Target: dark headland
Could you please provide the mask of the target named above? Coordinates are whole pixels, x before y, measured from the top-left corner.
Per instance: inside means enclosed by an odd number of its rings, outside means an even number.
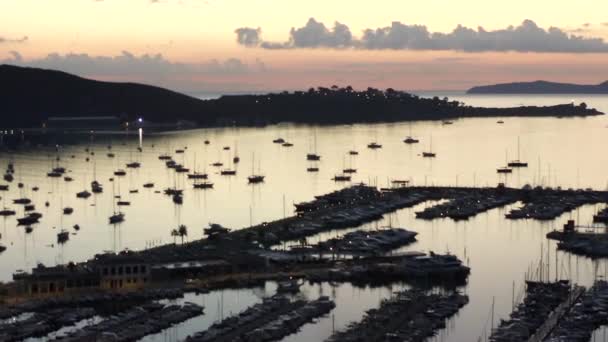
[[[414,120],[438,120],[465,117],[548,116],[562,117],[599,115],[603,113],[583,105],[566,104],[541,107],[534,106],[505,108],[490,108],[474,107],[444,98],[425,98],[401,91],[390,89],[382,90],[371,88],[360,91],[354,90],[350,87],[312,88],[306,91],[285,92],[262,95],[233,95],[211,100],[202,100],[162,88],[140,84],[104,82],[86,79],[63,72],[6,65],[0,65],[0,110],[3,128],[18,128],[40,127],[50,117],[74,116],[79,117],[108,115],[117,116],[129,121],[141,116],[152,122],[166,123],[181,120],[188,120],[200,126],[241,126],[262,125],[284,122],[319,124],[342,124],[376,122],[392,122]]]
[[[473,87],[466,92],[469,94],[608,94],[608,81],[595,85],[585,85],[577,84],[559,83],[544,81],[535,81],[533,82],[526,82],[508,83]]]

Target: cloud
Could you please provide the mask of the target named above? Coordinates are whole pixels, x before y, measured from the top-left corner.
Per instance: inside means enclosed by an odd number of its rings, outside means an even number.
[[[160,54],[150,54],[136,55],[126,50],[115,56],[94,56],[84,53],[71,53],[65,54],[51,53],[44,57],[35,59],[26,59],[18,51],[11,51],[8,58],[0,60],[0,64],[10,64],[19,66],[58,70],[89,78],[112,81],[119,81],[140,82],[158,85],[175,89],[189,90],[196,89],[216,89],[223,86],[222,82],[236,82],[243,78],[258,79],[260,74],[268,71],[267,66],[259,59],[247,62],[237,58],[230,58],[223,60],[214,59],[192,63],[183,63],[170,61]]]
[[[28,41],[30,37],[26,36],[21,37],[23,38],[13,39],[7,38],[0,36],[0,44],[3,43],[24,43]]]
[[[239,28],[234,31],[237,35],[237,40],[238,44],[250,47],[252,46],[256,46],[260,44],[260,39],[261,29],[259,28],[255,29],[243,27],[244,28]]]
[[[329,29],[323,24],[312,18],[303,27],[291,29],[288,42],[272,42],[264,41],[261,36],[261,29],[254,29],[245,27],[237,29],[237,43],[249,47],[260,47],[266,49],[325,48],[334,49],[350,48],[372,50],[450,50],[470,52],[503,51],[532,52],[564,52],[577,53],[608,52],[608,44],[600,38],[589,38],[567,33],[561,29],[554,27],[546,29],[541,28],[534,22],[530,20],[524,20],[518,27],[510,26],[504,29],[489,31],[481,27],[473,29],[459,25],[450,33],[430,32],[425,25],[409,25],[394,21],[390,26],[372,29],[364,29],[360,38],[355,38],[347,25],[336,22],[333,28]]]
[[[246,73],[266,70],[265,64],[257,59],[254,64],[247,64],[239,59],[231,58],[221,61],[215,59],[199,63],[186,63],[172,62],[164,58],[162,54],[145,54],[138,56],[127,51],[115,56],[91,56],[85,53],[70,53],[63,55],[56,53],[52,53],[43,58],[26,60],[16,51],[10,51],[12,57],[1,61],[2,63],[59,70],[77,74],[90,75],[103,75],[144,74],[157,75],[183,73],[228,74]]]

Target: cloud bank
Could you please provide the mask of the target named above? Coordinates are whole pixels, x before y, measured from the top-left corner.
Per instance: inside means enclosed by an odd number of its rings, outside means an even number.
[[[127,74],[132,75],[142,74],[149,75],[162,75],[186,73],[219,74],[238,74],[265,71],[267,67],[258,59],[252,64],[247,64],[239,59],[231,58],[222,61],[213,59],[208,61],[194,64],[171,62],[159,54],[145,54],[138,56],[127,51],[115,56],[91,56],[85,53],[70,53],[63,55],[56,53],[49,54],[45,57],[26,61],[18,51],[10,51],[11,57],[0,61],[1,63],[57,70],[83,75],[106,75],[110,76]]]
[[[29,37],[28,36],[24,36],[21,38],[15,39],[11,39],[1,36],[0,37],[0,44],[5,43],[23,43],[27,41],[28,41]]]
[[[26,59],[18,51],[11,51],[6,59],[0,59],[0,64],[10,64],[19,66],[58,70],[89,78],[111,81],[148,83],[183,91],[202,90],[233,89],[237,90],[241,87],[250,87],[251,85],[239,81],[245,79],[259,79],[261,73],[266,73],[268,69],[264,63],[258,59],[248,62],[235,58],[230,58],[222,60],[213,59],[196,63],[182,63],[170,61],[160,54],[148,54],[138,55],[125,51],[115,56],[94,56],[83,53],[71,53],[65,54],[51,53],[44,57],[35,59]]]
[[[354,37],[347,25],[337,22],[330,28],[312,18],[302,27],[290,29],[288,42],[270,42],[262,40],[262,30],[244,27],[235,30],[238,44],[249,47],[260,47],[266,49],[286,49],[309,48],[384,50],[448,50],[470,52],[506,51],[529,52],[603,53],[608,51],[608,44],[602,38],[589,38],[568,33],[554,26],[544,30],[531,20],[525,20],[518,26],[510,26],[504,29],[489,31],[480,26],[476,30],[459,25],[451,33],[431,32],[423,25],[409,25],[394,21],[390,26],[372,29],[365,29],[359,38]]]

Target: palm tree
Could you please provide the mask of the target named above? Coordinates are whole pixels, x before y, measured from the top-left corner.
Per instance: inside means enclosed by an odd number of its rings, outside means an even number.
[[[187,237],[188,233],[187,231],[187,227],[186,226],[182,224],[183,225],[179,225],[178,230],[178,234],[181,238],[182,242],[182,245],[184,242],[184,237]]]
[[[173,229],[171,232],[171,235],[174,239],[174,244],[176,244],[176,237],[179,236],[179,233],[177,229]]]

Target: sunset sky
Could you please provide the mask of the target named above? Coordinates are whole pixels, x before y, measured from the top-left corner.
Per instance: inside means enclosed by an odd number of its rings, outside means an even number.
[[[322,85],[352,85],[357,88],[371,86],[415,90],[459,90],[480,84],[541,79],[582,83],[598,83],[608,79],[608,43],[599,40],[608,38],[608,3],[595,0],[562,1],[536,0],[489,1],[473,0],[379,0],[373,1],[305,0],[0,0],[0,61],[7,63],[58,69],[97,79],[144,82],[189,92],[218,92],[299,89]]]

